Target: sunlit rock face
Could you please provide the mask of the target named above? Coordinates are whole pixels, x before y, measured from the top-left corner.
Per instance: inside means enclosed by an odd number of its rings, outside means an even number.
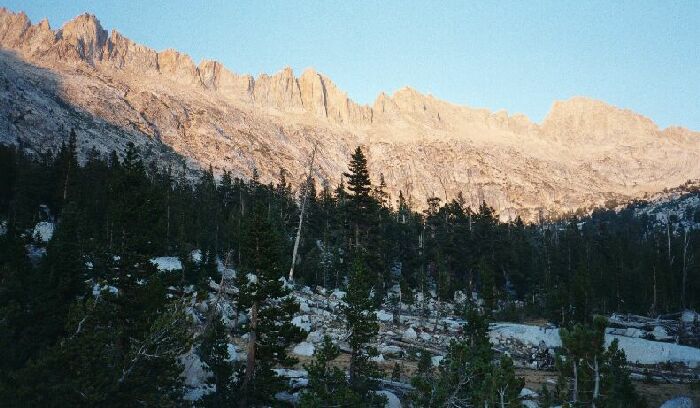
[[[328,78],[310,68],[297,77],[289,67],[271,75],[254,76],[234,73],[216,61],[194,62],[188,55],[172,50],[156,51],[134,42],[118,32],[104,30],[95,16],[83,14],[54,31],[45,20],[33,25],[25,15],[0,8],[0,142],[21,143],[29,149],[41,150],[58,146],[75,127],[83,154],[93,147],[102,152],[120,149],[131,140],[155,160],[194,168],[211,166],[218,172],[228,169],[238,176],[249,177],[256,168],[263,181],[275,180],[284,168],[295,183],[302,179],[310,151],[318,143],[317,180],[332,185],[339,182],[353,149],[361,144],[369,157],[373,180],[383,174],[394,201],[401,190],[419,210],[430,195],[450,200],[462,197],[466,205],[476,207],[483,200],[495,208],[504,220],[519,215],[530,221],[541,215],[553,215],[639,197],[700,178],[700,133],[681,128],[659,129],[649,118],[597,101],[579,97],[555,102],[542,124],[531,122],[528,117],[454,105],[408,88],[378,96],[371,107],[355,103]]]

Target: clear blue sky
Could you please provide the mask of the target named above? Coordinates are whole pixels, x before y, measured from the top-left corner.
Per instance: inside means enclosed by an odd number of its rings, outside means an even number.
[[[66,1],[0,0],[1,4],[15,11],[24,10],[35,23],[46,16],[54,28],[85,10],[97,15],[106,29],[114,28],[136,41],[156,49],[173,48],[190,54],[196,62],[204,58],[219,60],[235,72],[246,73],[274,72],[289,64],[297,73],[310,65],[329,76],[356,101],[370,104],[380,91],[392,92],[405,85],[446,100],[470,106],[524,113],[537,122],[542,120],[554,100],[578,95],[589,96],[643,113],[664,127],[676,124],[700,131],[700,1],[511,1],[354,1],[154,1]]]

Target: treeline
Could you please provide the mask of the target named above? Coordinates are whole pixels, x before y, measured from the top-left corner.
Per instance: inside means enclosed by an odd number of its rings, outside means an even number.
[[[401,195],[393,204],[382,181],[372,185],[363,151],[358,147],[339,186],[305,184],[296,194],[281,170],[278,183],[263,184],[255,177],[246,181],[224,173],[218,181],[209,169],[196,180],[177,175],[183,173],[146,164],[133,144],[120,157],[115,151],[105,158],[94,150],[79,164],[74,133],[58,152],[32,156],[13,146],[0,148],[0,400],[10,406],[175,406],[183,404],[182,356],[194,348],[209,368],[217,391],[201,400],[203,406],[257,406],[273,404],[275,393],[284,390],[284,382],[272,370],[295,364],[285,348],[302,337],[290,319],[298,309],[281,279],[289,270],[299,214],[296,195],[308,196],[295,278],[296,283],[346,288],[344,311],[351,353],[347,373],[330,364],[339,351],[327,340],[309,367],[309,390],[301,396],[304,406],[325,406],[329,403],[383,406],[383,400],[374,393],[379,372],[370,358],[377,353],[371,345],[379,327],[373,312],[391,285],[400,284],[404,293],[433,291],[442,299],[451,299],[455,291],[478,292],[487,315],[506,312],[517,299],[533,314],[568,324],[577,321],[589,323],[592,312],[647,311],[653,298],[657,311],[697,305],[698,282],[692,261],[698,245],[681,246],[682,242],[696,242],[696,231],[681,234],[647,229],[645,220],[602,212],[585,221],[543,225],[499,222],[488,205],[472,211],[459,197],[441,206],[439,198],[430,198],[425,213],[413,211]],[[510,359],[495,360],[488,341],[486,321],[471,308],[466,336],[454,343],[439,370],[431,369],[428,355],[422,357],[413,398],[428,407],[456,402],[480,405],[514,404],[523,382],[515,377]],[[200,301],[211,295],[209,281],[219,282],[220,262],[236,270],[236,294],[230,302],[251,317],[231,332],[213,306],[199,326],[193,324],[186,299],[191,295]],[[593,363],[620,370],[621,357],[600,347],[577,351],[573,334],[569,353],[580,352],[594,380],[601,375]],[[183,263],[182,273],[159,273],[149,259],[164,255],[177,256]],[[247,359],[243,362],[228,361],[230,335],[247,338]],[[43,244],[31,231],[42,220],[57,225],[52,240]],[[554,402],[572,398],[564,385],[551,393]],[[591,336],[590,327],[572,326],[582,336]],[[631,398],[625,382],[626,391],[615,399]],[[193,250],[200,250],[202,260],[194,260]],[[688,273],[682,286],[681,264]],[[640,296],[656,288],[656,297]],[[604,398],[582,388],[593,399]],[[616,385],[602,382],[603,391]]]
[[[3,164],[9,164],[3,198],[6,219],[0,239],[0,401],[8,407],[41,406],[180,406],[225,407],[284,406],[277,396],[288,389],[286,380],[273,369],[292,366],[298,361],[287,354],[288,346],[303,339],[303,332],[290,321],[299,308],[283,281],[291,234],[285,232],[286,216],[295,210],[289,186],[226,180],[217,186],[210,171],[196,184],[183,180],[162,186],[169,178],[155,169],[146,170],[132,145],[121,160],[114,154],[106,162],[92,154],[83,168],[77,165],[74,135],[55,157],[31,158],[12,148],[2,150]],[[345,370],[332,363],[339,353],[328,337],[308,367],[309,387],[301,394],[300,406],[383,407],[386,399],[376,392],[382,373],[372,359],[378,355],[372,344],[380,328],[374,310],[383,297],[376,289],[385,277],[374,269],[384,261],[369,247],[380,238],[368,215],[387,210],[371,199],[365,160],[358,149],[348,176],[349,191],[344,198],[346,222],[340,265],[350,265],[334,278],[342,281],[347,293],[342,309],[351,353]],[[433,374],[428,354],[415,383],[424,385],[412,397],[426,402],[420,406],[439,406],[453,399],[488,406],[504,400],[515,406],[523,380],[516,379],[512,362],[506,358],[494,363],[483,318],[475,314],[470,323],[481,328],[471,337],[455,344],[455,367],[435,375],[442,380],[438,388],[428,386]],[[182,374],[187,356],[203,360],[212,390],[193,404],[186,401]],[[217,254],[236,267],[235,293],[210,291],[209,279],[218,279]],[[186,264],[182,274],[160,273],[148,259],[164,251],[180,255]],[[46,218],[57,223],[56,231],[46,246],[46,256],[35,256],[35,250],[45,244],[31,234],[31,225]],[[216,307],[220,295],[244,318],[232,326],[226,324],[221,308]],[[230,360],[231,336],[247,342],[245,361]],[[209,307],[201,318],[193,311],[194,299]],[[235,200],[238,206],[224,217],[226,199]],[[192,260],[192,248],[202,248],[202,260]],[[216,222],[223,222],[234,233],[215,230]],[[25,211],[16,202],[38,207],[37,212]],[[475,362],[475,369],[465,371],[464,359]],[[496,375],[476,378],[492,371]]]
[[[527,225],[518,219],[507,223],[499,222],[493,210],[484,204],[477,209],[469,208],[461,195],[444,204],[438,197],[428,198],[425,212],[414,211],[401,194],[396,200],[390,198],[382,177],[377,184],[370,181],[365,157],[358,148],[342,181],[337,186],[310,184],[295,272],[296,283],[331,288],[342,287],[352,263],[349,254],[361,247],[372,275],[373,285],[379,300],[393,283],[418,291],[434,290],[440,299],[451,299],[455,291],[478,292],[488,310],[504,309],[514,300],[524,301],[527,309],[560,323],[587,321],[592,314],[617,312],[661,313],[699,307],[700,281],[700,232],[653,226],[645,217],[636,217],[631,209],[617,213],[603,209],[586,218],[573,217],[554,223]],[[297,196],[303,196],[304,184],[296,190],[286,179],[282,169],[277,183],[261,184],[256,176],[246,181],[225,172],[217,181],[211,170],[203,172],[198,180],[187,179],[178,172],[144,164],[137,149],[130,146],[120,159],[115,152],[105,158],[96,152],[89,153],[83,165],[78,165],[73,138],[58,153],[31,157],[12,147],[0,147],[0,215],[9,227],[24,232],[47,215],[39,207],[46,204],[49,214],[60,223],[68,214],[75,219],[80,250],[97,275],[107,270],[113,256],[136,254],[143,257],[175,255],[187,261],[192,250],[201,249],[206,267],[199,272],[185,263],[186,280],[196,284],[215,274],[215,259],[229,259],[234,267],[242,262],[245,225],[250,221],[254,202],[265,208],[265,216],[281,243],[279,264],[289,269],[299,215]],[[700,209],[694,208],[687,216],[700,222]]]

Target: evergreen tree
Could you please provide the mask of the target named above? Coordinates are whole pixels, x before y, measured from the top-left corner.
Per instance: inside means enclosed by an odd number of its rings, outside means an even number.
[[[601,403],[595,406],[616,408],[629,407],[636,407],[643,408],[647,406],[646,400],[638,394],[631,380],[629,369],[627,369],[627,360],[624,350],[620,349],[618,340],[616,338],[610,345],[605,352],[604,360],[605,364],[601,370],[601,388],[603,393],[601,396]]]
[[[17,406],[76,407],[127,407],[142,404],[161,407],[174,406],[182,403],[183,384],[179,376],[183,369],[177,358],[189,348],[189,322],[180,306],[170,305],[156,315],[150,316],[148,325],[126,344],[122,343],[122,337],[116,327],[120,306],[112,301],[106,292],[100,298],[74,303],[66,329],[71,335],[50,348],[18,373],[18,387],[11,401],[17,401]]]
[[[228,340],[225,326],[222,321],[219,312],[212,316],[204,334],[200,350],[203,360],[208,366],[213,376],[213,383],[215,386],[215,391],[204,396],[200,402],[203,407],[221,407],[235,405],[235,394],[232,389],[233,383],[233,364],[229,361],[228,346]]]
[[[429,377],[432,373],[432,361],[430,353],[425,351],[421,351],[418,359],[417,366],[417,375],[424,377]]]
[[[79,169],[77,157],[77,136],[74,129],[71,129],[68,140],[68,145],[62,144],[61,148],[58,153],[55,161],[56,171],[55,175],[57,176],[54,199],[55,207],[59,211],[69,198],[76,199],[73,196],[77,193],[76,188],[78,184],[78,177],[77,173]]]
[[[38,303],[42,302],[45,288],[43,271],[32,267],[25,253],[25,241],[10,223],[5,235],[0,235],[0,400],[8,400],[2,396],[12,391],[15,386],[13,376],[14,372],[23,366],[38,350],[51,344],[54,339],[47,338],[43,333],[44,327],[36,323],[40,317],[37,313]]]
[[[329,364],[338,357],[339,353],[338,347],[334,345],[329,337],[325,336],[321,347],[317,348],[314,356],[315,358],[311,364],[305,366],[309,374],[309,380],[308,387],[303,393],[301,397],[301,406],[306,407],[354,407],[367,406],[362,395],[358,393],[349,386],[344,371],[336,367]]]
[[[377,335],[379,327],[374,307],[374,302],[372,298],[370,282],[361,258],[355,258],[345,299],[346,303],[343,309],[346,320],[346,326],[349,333],[348,340],[351,350],[348,378],[350,387],[367,401],[373,401],[375,397],[372,391],[377,388],[374,379],[378,376],[378,370],[375,363],[368,359],[378,354],[375,348],[368,346],[372,339]]]
[[[418,406],[432,407],[455,406],[488,406],[515,407],[521,405],[518,396],[524,384],[523,380],[515,376],[512,361],[504,355],[496,365],[493,361],[493,353],[488,337],[488,324],[484,318],[478,315],[475,311],[470,311],[468,318],[468,323],[465,328],[466,337],[459,340],[453,340],[448,348],[448,352],[440,364],[437,374],[433,375],[419,374],[412,379],[415,390],[412,397]]]
[[[553,405],[553,401],[552,396],[548,388],[546,383],[544,384],[543,384],[539,393],[539,396],[538,401],[540,406],[545,407],[550,407]]]
[[[353,235],[350,240],[354,247],[367,247],[367,236],[371,218],[370,214],[374,209],[374,201],[371,196],[372,188],[367,165],[367,160],[359,145],[351,156],[351,161],[349,165],[349,172],[342,175],[348,179],[348,188],[350,193],[348,197],[349,209],[349,216]]]
[[[48,243],[47,254],[43,268],[45,272],[44,278],[40,283],[39,289],[42,293],[42,301],[37,303],[35,319],[40,319],[41,323],[37,322],[37,326],[41,331],[40,336],[50,343],[54,341],[64,333],[65,320],[70,306],[76,297],[85,293],[86,270],[81,245],[81,239],[79,231],[80,215],[76,204],[72,202],[64,207],[61,215],[61,219],[56,228],[53,239]]]
[[[347,216],[349,229],[347,239],[349,252],[354,255],[361,254],[368,267],[373,273],[376,306],[380,304],[385,293],[387,265],[391,262],[385,235],[387,231],[386,223],[390,221],[388,202],[388,196],[384,197],[383,187],[373,189],[369,175],[367,160],[361,148],[358,146],[352,155],[349,165],[349,172],[342,175],[348,179]],[[387,203],[387,207],[382,206],[375,196]]]
[[[617,342],[613,342],[607,350],[604,345],[605,328],[607,321],[601,317],[597,317],[594,321],[592,327],[577,323],[570,329],[560,329],[564,354],[557,357],[557,366],[559,373],[559,380],[557,384],[557,395],[559,400],[568,403],[571,407],[585,406],[608,407],[637,406],[644,406],[645,402],[638,396],[629,379],[629,373],[625,368],[626,359],[623,351],[619,350]]]
[[[373,197],[380,207],[390,209],[391,205],[391,199],[390,195],[387,191],[387,185],[383,174],[380,174],[380,180],[378,185],[374,189],[373,193]]]
[[[293,314],[299,310],[299,305],[289,296],[290,291],[283,283],[278,240],[265,216],[265,209],[258,203],[253,212],[251,221],[247,228],[242,253],[243,262],[237,274],[237,286],[239,291],[237,301],[239,310],[250,310],[250,322],[241,329],[248,331],[247,359],[244,376],[239,386],[242,397],[240,401],[242,406],[253,406],[272,402],[275,393],[283,388],[284,382],[272,369],[278,366],[288,366],[294,364],[297,360],[287,355],[286,347],[294,342],[302,341],[302,331],[291,323]]]
[[[194,180],[184,168],[162,169],[130,143],[124,151],[103,157],[94,149],[78,159],[76,135],[73,131],[59,151],[27,154],[22,146],[0,146],[0,401],[17,401],[19,394],[33,405],[111,405],[104,398],[121,398],[127,404],[153,400],[156,391],[167,394],[164,404],[179,404],[176,361],[138,357],[158,318],[172,306],[165,295],[177,298],[187,290],[179,283],[197,284],[198,300],[206,299],[211,278],[219,282],[217,258],[236,269],[240,292],[235,300],[240,313],[256,310],[256,317],[235,333],[254,333],[251,371],[237,365],[240,376],[231,375],[230,393],[249,405],[272,403],[270,390],[283,388],[271,369],[291,362],[282,351],[296,335],[287,330],[294,308],[280,279],[292,249],[290,238],[297,208],[284,172],[277,184],[261,184],[257,172],[249,183],[225,172],[218,186],[210,168]],[[634,205],[622,210],[595,210],[592,215],[572,214],[558,219],[542,217],[541,225],[501,221],[485,203],[474,213],[462,195],[444,203],[433,196],[424,214],[411,210],[410,198],[400,192],[395,212],[389,204],[385,183],[372,187],[364,154],[360,148],[353,155],[350,169],[334,192],[326,184],[318,198],[312,185],[298,264],[300,280],[339,288],[347,276],[350,280],[348,313],[354,351],[347,389],[364,399],[375,375],[369,361],[375,306],[382,302],[387,285],[399,282],[403,302],[411,304],[415,289],[425,294],[435,289],[440,300],[452,299],[454,290],[477,291],[489,312],[504,313],[518,300],[527,304],[518,314],[549,318],[569,328],[561,331],[566,359],[559,363],[562,380],[552,396],[553,403],[577,401],[578,405],[618,406],[641,405],[625,370],[623,353],[616,347],[604,348],[599,330],[586,324],[594,313],[672,313],[683,307],[700,308],[700,274],[696,274],[700,255],[700,231],[672,232],[681,215],[697,221],[700,210],[691,208],[659,225],[659,217],[640,215]],[[422,375],[429,379],[428,406],[443,397],[434,386],[454,391],[462,373],[476,379],[462,397],[474,404],[512,402],[513,379],[508,361],[496,362],[484,337],[488,325],[470,317],[468,333],[451,352],[455,365],[433,370],[427,354],[422,360]],[[183,274],[157,272],[148,259],[164,255],[178,255],[184,264]],[[212,367],[224,359],[225,337],[208,330]],[[48,244],[32,238],[32,230],[40,220],[56,224],[55,235]],[[123,382],[118,381],[134,357],[138,362]],[[190,253],[201,249],[202,262],[192,262]],[[78,353],[83,351],[100,354],[93,362]],[[148,387],[132,378],[155,378]],[[359,274],[351,259],[363,259]],[[692,342],[692,337],[681,335],[678,342]],[[574,394],[574,371],[579,383]]]

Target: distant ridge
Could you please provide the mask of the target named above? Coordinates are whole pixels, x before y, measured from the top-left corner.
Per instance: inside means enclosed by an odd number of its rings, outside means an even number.
[[[13,13],[4,8],[0,10],[0,80],[5,82],[0,91],[0,141],[15,143],[20,140],[36,149],[58,145],[70,127],[77,128],[82,148],[97,147],[105,152],[132,141],[168,161],[179,155],[191,166],[211,166],[248,178],[255,167],[265,181],[276,179],[282,167],[298,181],[313,143],[321,145],[318,181],[338,182],[351,150],[359,144],[367,149],[374,179],[382,172],[395,199],[401,189],[420,209],[431,194],[451,201],[461,192],[466,205],[476,206],[483,200],[495,207],[504,219],[519,215],[532,220],[543,214],[556,214],[601,205],[611,199],[628,200],[675,186],[700,176],[700,134],[677,126],[661,130],[652,120],[631,111],[582,97],[556,102],[540,125],[523,116],[453,105],[407,87],[390,94],[381,93],[370,107],[353,101],[327,77],[309,68],[297,77],[290,68],[256,77],[231,72],[219,62],[204,60],[197,65],[188,55],[172,50],[156,51],[134,42],[115,30],[107,33],[93,14],[82,14],[53,31],[46,20],[32,26],[25,13]]]

